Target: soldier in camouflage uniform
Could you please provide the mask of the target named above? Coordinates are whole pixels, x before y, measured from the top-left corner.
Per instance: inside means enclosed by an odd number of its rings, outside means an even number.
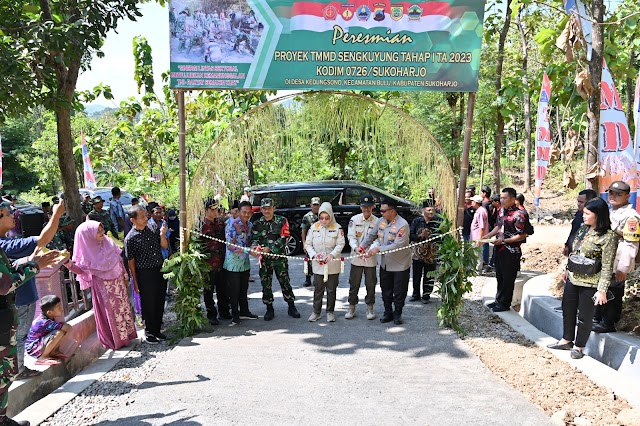
[[[73,251],[73,241],[74,237],[73,228],[73,219],[65,213],[61,217],[59,221],[58,230],[54,236],[52,240],[46,247],[50,249],[61,250],[66,250],[72,253]]]
[[[276,254],[283,255],[285,251],[285,238],[290,236],[287,218],[274,214],[275,206],[272,198],[264,198],[261,202],[261,211],[263,215],[253,223],[252,238],[252,243],[259,252],[266,254]],[[295,299],[290,282],[287,259],[266,255],[261,258],[262,263],[259,273],[263,289],[263,303],[268,307],[264,318],[266,322],[274,319],[272,281],[274,271],[280,284],[284,299],[289,304],[288,315],[297,318],[301,317],[294,304]]]
[[[319,217],[318,214],[320,206],[320,197],[313,197],[311,200],[311,211],[305,214],[302,219],[301,229],[302,233],[302,239],[303,245],[305,245],[306,235],[309,229],[317,222]],[[312,285],[311,280],[311,276],[313,275],[312,268],[312,263],[310,259],[308,262],[308,271],[305,282],[304,286],[308,287]],[[306,246],[305,248],[305,254],[306,252]]]
[[[92,199],[93,209],[87,216],[90,220],[94,220],[99,222],[102,224],[105,231],[105,234],[110,231],[113,237],[118,240],[120,239],[117,231],[111,219],[108,211],[103,210],[104,201],[101,196],[97,196]]]
[[[8,391],[11,384],[18,372],[17,349],[17,333],[18,323],[17,310],[15,304],[15,291],[18,287],[32,278],[37,274],[40,268],[48,267],[60,254],[56,251],[51,251],[45,254],[34,254],[33,260],[21,263],[17,261],[11,264],[4,251],[0,249],[0,425],[29,425],[29,421],[16,422],[6,416],[8,401]],[[8,210],[9,202],[2,202],[0,206],[0,235],[4,235],[14,227],[14,219]]]

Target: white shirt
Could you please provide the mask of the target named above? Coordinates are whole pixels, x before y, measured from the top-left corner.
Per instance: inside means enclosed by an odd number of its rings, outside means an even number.
[[[351,253],[352,256],[357,254],[356,250],[364,241],[369,234],[374,232],[374,231],[378,218],[372,214],[368,219],[364,219],[364,215],[361,213],[352,217],[348,226],[348,240],[352,250]],[[365,259],[361,257],[351,259],[352,265],[356,266],[373,267],[377,267],[377,256],[373,256]]]

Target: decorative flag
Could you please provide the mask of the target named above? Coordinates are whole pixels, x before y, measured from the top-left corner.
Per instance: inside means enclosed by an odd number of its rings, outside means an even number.
[[[84,166],[84,173],[85,187],[89,189],[93,189],[97,187],[95,176],[92,167],[83,131],[81,133],[82,149],[83,162]]]
[[[538,108],[538,113],[536,130],[535,147],[535,206],[539,206],[541,187],[547,171],[550,156],[551,146],[551,139],[549,123],[549,101],[551,94],[551,83],[545,71],[543,78]]]
[[[592,23],[581,0],[564,0],[566,13],[576,16],[587,45],[587,60],[591,60],[592,44]]]
[[[636,176],[637,200],[640,195],[637,191],[640,191],[640,72],[636,82],[634,104],[633,114],[634,112],[635,134],[635,146],[634,144],[636,163]],[[636,210],[640,212],[640,203],[636,202]]]
[[[630,201],[635,207],[636,199],[636,158],[624,108],[614,84],[610,71],[604,59],[603,66],[601,88],[601,94],[599,140],[599,158],[598,163],[600,172],[599,183],[599,188],[602,198],[607,200],[607,190],[612,182],[620,180],[626,182],[630,185],[631,195]]]

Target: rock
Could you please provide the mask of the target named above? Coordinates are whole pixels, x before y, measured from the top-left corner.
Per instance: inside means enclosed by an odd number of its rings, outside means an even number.
[[[569,417],[568,416],[568,412],[564,410],[560,410],[555,413],[551,416],[551,421],[552,421],[554,425],[561,426],[565,426],[565,418]]]
[[[640,409],[624,409],[618,414],[617,419],[620,424],[627,426],[640,426]]]
[[[592,426],[593,422],[593,421],[584,417],[574,417],[573,421],[575,425],[576,426]]]
[[[548,215],[544,217],[544,220],[547,221],[552,221],[554,219],[552,215]]]

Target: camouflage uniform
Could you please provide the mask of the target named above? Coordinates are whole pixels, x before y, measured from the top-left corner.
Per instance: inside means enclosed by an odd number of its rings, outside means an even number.
[[[115,239],[120,239],[114,225],[111,219],[108,211],[102,210],[98,212],[94,209],[86,216],[91,220],[100,222],[103,226],[106,233],[110,231]]]
[[[261,217],[253,223],[252,238],[252,242],[254,246],[268,247],[273,254],[285,254],[285,242],[284,238],[289,236],[289,225],[287,219],[278,215],[274,215],[273,219],[268,221]],[[262,266],[259,271],[261,281],[263,289],[263,303],[268,304],[272,304],[274,300],[272,288],[272,279],[274,271],[280,284],[284,299],[288,302],[293,302],[295,299],[290,282],[287,259],[271,257],[267,255],[262,257]]]
[[[317,213],[313,213],[313,211],[310,211],[303,216],[301,225],[301,229],[308,231],[318,220],[319,218]],[[308,274],[305,276],[309,278],[313,275],[312,268],[312,263],[310,259],[308,262]],[[303,246],[305,243],[305,238],[303,238]]]
[[[38,271],[37,265],[31,261],[17,265],[11,263],[4,252],[0,249],[0,422],[5,420],[8,401],[8,391],[11,384],[18,372],[17,349],[17,335],[18,321],[15,303],[15,291],[17,287],[34,277]]]

